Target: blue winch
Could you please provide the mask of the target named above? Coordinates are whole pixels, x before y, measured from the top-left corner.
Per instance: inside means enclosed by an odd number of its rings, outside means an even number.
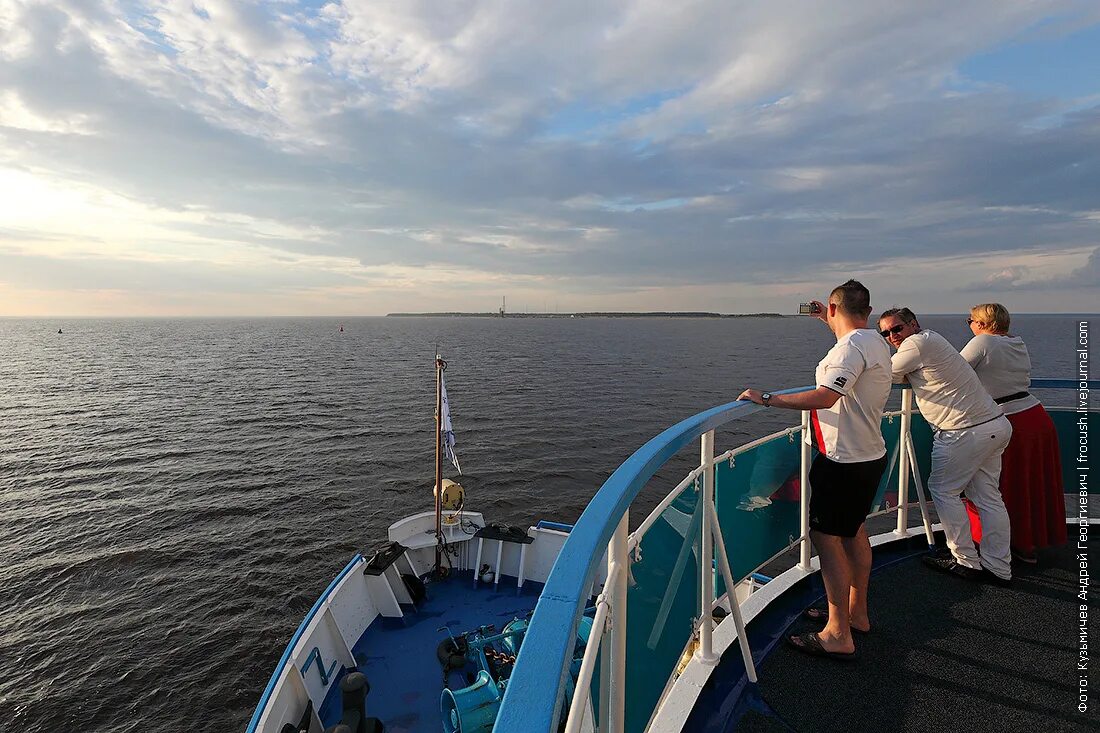
[[[440,628],[446,630],[449,638],[441,643],[437,651],[444,675],[444,689],[441,696],[441,709],[444,733],[491,733],[507,683],[528,626],[528,618],[515,618],[505,626],[502,632],[496,634],[494,625],[483,626],[455,637],[446,626]],[[572,679],[576,679],[592,625],[592,619],[582,615],[578,631],[578,640],[570,669]],[[467,671],[468,686],[455,690],[446,687],[449,674],[454,671]]]

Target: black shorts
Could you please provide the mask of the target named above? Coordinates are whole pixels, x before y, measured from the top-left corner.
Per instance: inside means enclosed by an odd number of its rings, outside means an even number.
[[[809,505],[809,528],[825,534],[844,537],[854,537],[870,511],[887,463],[886,455],[871,461],[852,463],[838,463],[820,454],[813,461],[809,474],[811,493]]]

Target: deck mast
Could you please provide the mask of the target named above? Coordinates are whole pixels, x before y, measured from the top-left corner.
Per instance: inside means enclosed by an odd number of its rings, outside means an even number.
[[[435,362],[437,379],[435,447],[436,451],[435,462],[435,524],[436,544],[435,553],[435,575],[439,576],[442,572],[441,559],[442,535],[441,516],[442,500],[442,376],[447,364],[438,353]]]

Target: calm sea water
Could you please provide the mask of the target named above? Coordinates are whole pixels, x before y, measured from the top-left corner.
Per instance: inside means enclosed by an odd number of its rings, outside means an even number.
[[[0,728],[28,733],[66,731],[141,731],[147,733],[243,729],[287,641],[318,595],[355,552],[375,546],[393,520],[430,507],[433,476],[434,355],[438,346],[450,363],[447,377],[469,505],[496,522],[573,521],[619,462],[660,430],[704,408],[731,400],[745,386],[779,388],[811,383],[814,364],[833,342],[825,327],[810,319],[360,319],[168,320],[0,320],[0,661]],[[1074,377],[1074,316],[1019,316],[1013,328],[1029,342],[1037,376]],[[798,419],[774,410],[720,435],[719,451]],[[688,455],[661,475],[640,508],[653,504],[693,463]],[[961,316],[922,319],[960,346],[970,337]]]

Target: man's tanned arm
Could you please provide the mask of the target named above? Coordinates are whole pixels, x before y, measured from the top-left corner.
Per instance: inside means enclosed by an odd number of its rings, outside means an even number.
[[[833,406],[843,395],[833,390],[820,385],[815,391],[784,395],[780,394],[773,394],[769,401],[769,407],[777,407],[798,410],[827,409]],[[763,404],[761,397],[762,392],[754,389],[747,389],[742,392],[738,399],[751,401],[757,404]]]

